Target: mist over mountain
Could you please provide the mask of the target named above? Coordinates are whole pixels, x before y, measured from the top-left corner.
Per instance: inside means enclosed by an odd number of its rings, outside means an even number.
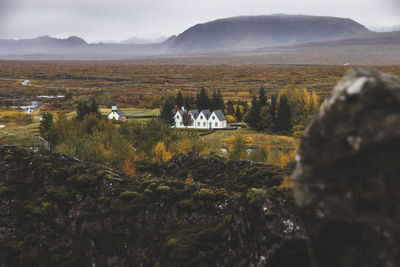
[[[0,40],[0,58],[11,59],[25,59],[23,58],[36,59],[44,58],[51,59],[120,59],[128,56],[133,57],[139,57],[145,55],[158,55],[166,52],[164,43],[148,44],[112,43],[98,43],[92,44],[88,43],[82,38],[74,36],[64,39],[60,39],[47,36],[43,36],[32,39],[10,40]]]
[[[350,19],[327,17],[296,15],[282,15],[249,16],[244,16],[221,19],[201,24],[195,25],[176,37],[172,49],[177,52],[185,52],[220,50],[248,50],[263,47],[282,46],[310,42],[333,40],[359,36],[369,32],[367,28],[360,24]]]
[[[375,27],[371,29],[378,32],[387,32],[400,31],[400,25],[392,25],[394,26],[380,27]]]
[[[346,61],[362,64],[373,60],[380,59],[380,64],[397,64],[398,60],[397,53],[400,49],[399,32],[377,32],[371,31],[364,26],[350,19],[330,17],[295,15],[279,15],[245,16],[227,18],[196,25],[176,36],[172,36],[165,40],[144,39],[134,37],[119,43],[112,42],[88,43],[80,37],[72,36],[65,39],[58,39],[47,36],[43,36],[32,39],[12,40],[0,40],[0,59],[63,59],[86,60],[91,59],[106,60],[156,58],[167,57],[171,58],[184,57],[214,57],[218,56],[229,57],[241,56],[280,55],[278,59],[274,59],[273,63],[282,64],[293,63],[293,58],[297,58],[295,64],[306,63],[319,64],[321,56],[329,56],[323,63],[327,64]],[[357,45],[357,54],[353,51]],[[257,61],[259,65],[264,63]]]
[[[0,40],[0,53],[10,54],[13,53],[55,53],[53,52],[62,53],[70,53],[82,48],[87,47],[88,43],[80,37],[74,36],[64,39],[53,38],[46,35],[47,36],[42,36],[32,39],[10,40]]]
[[[131,37],[127,39],[121,42],[121,43],[128,44],[148,44],[161,43],[168,39],[168,37],[147,38],[136,37]]]

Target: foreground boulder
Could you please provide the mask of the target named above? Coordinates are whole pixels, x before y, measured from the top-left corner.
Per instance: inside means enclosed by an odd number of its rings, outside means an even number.
[[[341,266],[384,266],[391,267],[400,266],[400,79],[366,70],[351,70],[335,88],[332,97],[306,131],[297,156],[297,166],[294,173],[295,199],[303,212],[304,222],[309,234],[314,266],[334,267]]]

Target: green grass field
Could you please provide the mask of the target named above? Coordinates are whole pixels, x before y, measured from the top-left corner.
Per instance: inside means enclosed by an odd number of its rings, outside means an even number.
[[[127,115],[134,115],[153,116],[157,116],[160,114],[160,110],[158,109],[150,109],[132,108],[119,108]],[[100,108],[100,113],[103,115],[108,115],[111,111],[111,109],[109,108]]]

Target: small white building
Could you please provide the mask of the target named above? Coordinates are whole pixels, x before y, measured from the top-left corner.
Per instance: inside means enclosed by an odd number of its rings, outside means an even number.
[[[31,104],[28,106],[20,106],[20,108],[24,110],[26,113],[31,114],[37,109],[40,107],[40,102],[38,101],[30,101]]]
[[[226,118],[221,110],[216,110],[212,112],[209,110],[203,110],[199,112],[198,110],[190,110],[189,113],[192,119],[192,125],[185,126],[183,122],[183,118],[185,110],[182,106],[182,110],[174,111],[174,120],[175,122],[173,128],[184,128],[207,129],[221,129],[227,127],[227,122]]]
[[[108,119],[113,120],[126,120],[126,116],[124,112],[122,110],[118,109],[116,104],[113,104],[112,106],[112,110],[110,114],[108,115]]]

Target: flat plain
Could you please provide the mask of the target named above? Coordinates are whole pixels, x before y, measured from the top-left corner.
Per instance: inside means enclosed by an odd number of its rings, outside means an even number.
[[[57,92],[61,94],[66,91],[70,91],[76,96],[94,96],[102,104],[108,104],[113,100],[127,107],[143,106],[143,103],[151,101],[158,97],[169,95],[176,95],[180,90],[184,94],[195,94],[204,86],[210,94],[220,89],[225,100],[250,100],[261,86],[265,88],[268,94],[275,94],[282,88],[288,85],[293,85],[299,88],[305,88],[311,91],[316,91],[318,95],[324,97],[330,94],[331,89],[340,79],[348,69],[355,66],[300,65],[193,65],[188,61],[169,61],[165,65],[162,60],[158,65],[156,60],[134,61],[0,61],[0,97],[5,98],[22,98]],[[395,75],[400,76],[400,65],[390,66],[362,66],[362,68],[372,68]],[[25,80],[30,80],[28,85],[20,84]]]

